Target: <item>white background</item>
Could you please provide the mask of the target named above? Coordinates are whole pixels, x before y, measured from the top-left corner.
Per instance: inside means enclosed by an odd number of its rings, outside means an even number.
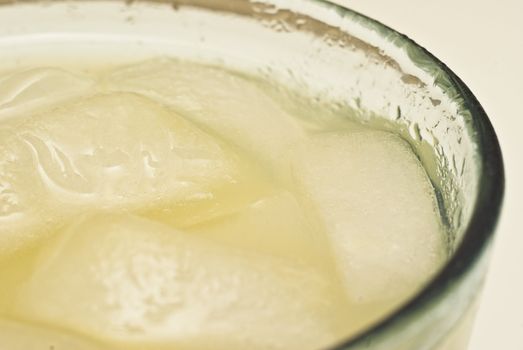
[[[407,35],[447,64],[472,90],[490,117],[499,138],[504,156],[507,182],[503,212],[497,232],[492,261],[482,301],[470,344],[470,350],[523,350],[523,232],[521,224],[523,217],[523,0],[440,0],[436,1],[410,0],[336,0],[338,2],[378,20]]]

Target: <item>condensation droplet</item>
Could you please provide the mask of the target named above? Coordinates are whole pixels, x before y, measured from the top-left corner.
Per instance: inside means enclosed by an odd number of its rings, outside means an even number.
[[[420,134],[420,129],[418,123],[412,123],[409,127],[409,132],[412,138],[416,141],[421,141],[422,139],[421,132]]]
[[[429,98],[433,106],[435,107],[441,104],[441,100],[437,99]]]
[[[402,115],[401,107],[398,104],[396,111],[396,120],[397,120],[401,119]]]

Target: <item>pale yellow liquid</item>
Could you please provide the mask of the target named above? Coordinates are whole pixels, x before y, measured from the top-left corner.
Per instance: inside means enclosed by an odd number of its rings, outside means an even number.
[[[62,70],[38,67],[5,73],[0,80],[0,249],[0,343],[11,349],[39,349],[43,345],[56,349],[315,349],[336,344],[385,316],[412,295],[433,275],[445,258],[445,244],[433,191],[422,167],[407,143],[395,135],[367,128],[330,109],[314,105],[268,83],[214,67],[167,59],[155,59],[125,67]]]

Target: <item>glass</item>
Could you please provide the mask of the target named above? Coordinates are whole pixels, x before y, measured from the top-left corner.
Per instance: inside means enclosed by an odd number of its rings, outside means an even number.
[[[52,61],[57,53],[72,61],[84,59],[93,45],[104,43],[104,59],[113,54],[135,60],[151,55],[171,55],[230,66],[236,69],[267,76],[281,83],[310,93],[311,98],[334,105],[349,116],[359,118],[362,122],[397,132],[410,143],[423,163],[436,190],[442,218],[448,234],[449,260],[442,270],[413,298],[396,311],[362,333],[339,344],[335,349],[402,349],[463,349],[467,336],[466,328],[470,326],[487,265],[489,249],[501,205],[504,181],[502,159],[496,136],[483,109],[464,83],[444,64],[405,36],[371,19],[327,1],[303,0],[199,0],[102,1],[0,1],[0,51],[5,65],[29,65],[36,56],[29,54],[40,46],[47,48],[38,57],[38,62]]]

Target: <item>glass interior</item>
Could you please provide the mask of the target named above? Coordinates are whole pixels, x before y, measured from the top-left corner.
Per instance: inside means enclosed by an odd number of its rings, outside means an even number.
[[[415,298],[395,313],[362,334],[341,344],[339,349],[432,349],[454,326],[469,307],[482,281],[486,259],[485,251],[499,212],[503,186],[502,162],[498,144],[491,126],[481,107],[467,88],[447,67],[406,37],[368,18],[325,1],[303,0],[251,0],[109,1],[21,1],[15,3],[0,1],[0,50],[8,46],[20,66],[30,65],[33,58],[22,55],[30,40],[33,49],[44,42],[56,43],[56,48],[73,61],[82,60],[89,48],[89,42],[126,43],[129,50],[118,55],[127,55],[130,61],[142,59],[149,55],[172,55],[204,62],[221,64],[276,80],[282,84],[308,92],[318,103],[327,103],[346,113],[347,117],[396,132],[409,142],[424,165],[436,190],[442,219],[448,233],[449,263],[433,281]],[[46,59],[44,51],[38,62]]]

